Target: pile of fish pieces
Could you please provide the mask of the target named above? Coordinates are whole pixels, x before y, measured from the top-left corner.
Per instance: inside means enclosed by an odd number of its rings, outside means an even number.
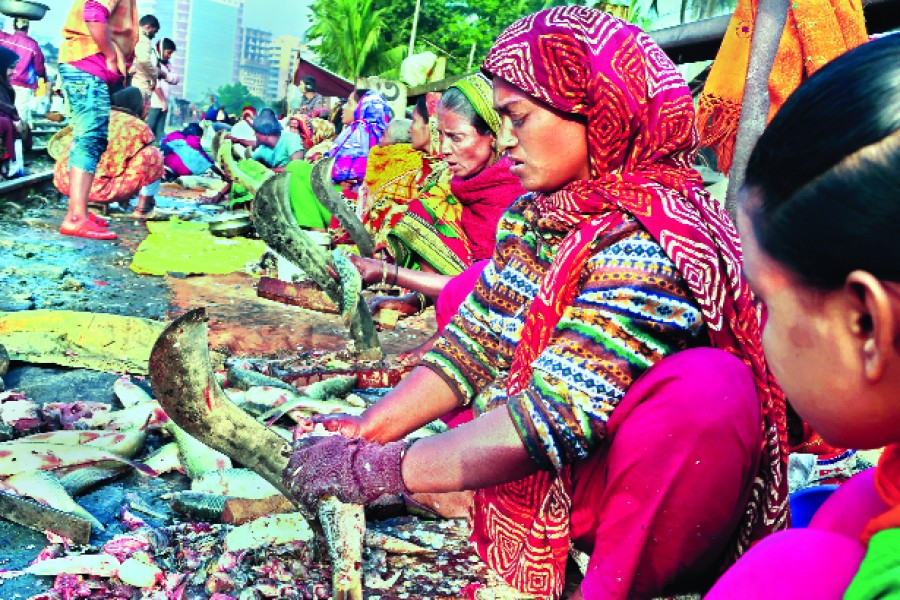
[[[153,528],[128,510],[119,515],[124,526],[133,532],[117,536],[101,547],[79,546],[48,531],[49,544],[25,570],[0,572],[0,578],[29,574],[56,577],[52,588],[33,599],[96,598],[212,598],[218,600],[282,597],[287,598],[323,598],[331,596],[331,567],[316,560],[314,534],[304,519],[278,491],[253,471],[234,467],[229,458],[202,444],[168,419],[158,402],[127,378],[120,378],[112,387],[123,408],[115,411],[107,404],[86,402],[37,404],[14,392],[6,392],[4,405],[15,402],[13,431],[27,434],[0,444],[0,490],[22,496],[89,521],[96,532],[105,526],[72,498],[133,468],[148,477],[177,471],[191,478],[191,489],[168,495],[172,508],[190,521],[162,528]],[[298,391],[285,382],[257,373],[234,368],[221,377],[232,400],[290,440],[291,432],[277,423],[284,417],[296,419],[319,413],[362,411],[366,401],[350,393],[356,378],[334,377]],[[366,534],[372,589],[366,597],[379,598],[387,585],[396,583],[403,569],[387,574],[385,555],[433,555],[437,548],[411,542],[415,535],[394,536],[383,530],[370,529]],[[169,435],[174,440],[136,462],[151,430]],[[459,523],[459,539],[464,542],[467,535],[464,523]],[[417,435],[430,435],[440,428],[422,429]],[[228,507],[235,503],[241,510],[229,515]],[[422,532],[437,524],[423,524]],[[53,429],[32,434],[35,428]]]

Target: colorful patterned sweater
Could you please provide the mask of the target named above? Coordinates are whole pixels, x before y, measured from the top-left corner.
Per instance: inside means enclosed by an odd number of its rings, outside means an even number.
[[[516,201],[500,220],[495,255],[471,294],[422,364],[439,375],[452,388],[462,406],[473,403],[477,415],[505,403],[528,451],[541,469],[557,468],[586,457],[604,438],[606,421],[633,381],[657,361],[680,350],[709,344],[700,312],[679,272],[650,234],[632,216],[597,242],[582,276],[579,294],[563,315],[546,350],[536,359],[530,387],[512,397],[506,397],[506,379],[525,319],[542,280],[567,230],[557,223],[539,218],[530,207],[529,194]]]

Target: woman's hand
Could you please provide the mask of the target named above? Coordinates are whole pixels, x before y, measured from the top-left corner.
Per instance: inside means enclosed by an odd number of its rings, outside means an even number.
[[[364,437],[364,420],[362,416],[351,415],[343,413],[332,413],[327,415],[318,415],[312,418],[312,424],[320,424],[324,426],[326,430],[337,433],[345,437],[352,438]],[[299,422],[297,428],[301,428]],[[295,439],[297,430],[295,429]]]
[[[350,260],[359,272],[365,286],[380,282],[382,277],[382,273],[385,263],[379,260],[366,258],[353,254],[349,254]]]
[[[408,443],[404,441],[392,442],[384,445],[360,439],[351,439],[338,435],[308,435],[294,442],[289,463],[283,474],[283,482],[290,491],[293,498],[303,503],[313,513],[320,499],[326,496],[335,496],[339,501],[356,504],[367,504],[386,494],[408,493],[401,474],[401,462]]]
[[[376,315],[379,311],[388,309],[397,311],[406,316],[411,316],[416,314],[420,311],[421,307],[420,301],[415,294],[409,294],[399,297],[381,296],[372,298],[367,302],[372,316]]]

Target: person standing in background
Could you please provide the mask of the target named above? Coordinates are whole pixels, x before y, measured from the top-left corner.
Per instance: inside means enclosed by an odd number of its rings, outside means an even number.
[[[312,76],[308,75],[303,78],[304,91],[299,100],[299,104],[295,112],[312,116],[320,116],[323,112],[327,112],[323,96],[317,92],[317,86],[316,79]]]
[[[121,89],[126,70],[126,59],[132,57],[139,36],[136,4],[135,0],[74,0],[62,32],[64,40],[60,48],[59,69],[70,108],[73,137],[70,155],[70,191],[68,209],[60,228],[60,234],[91,239],[111,240],[118,238],[100,219],[88,213],[87,204],[97,165],[107,147],[111,104],[111,89]]]
[[[158,77],[157,84],[150,96],[150,108],[147,118],[147,122],[154,134],[157,141],[161,141],[165,136],[165,130],[168,114],[169,86],[178,84],[181,80],[174,72],[169,62],[176,49],[176,44],[170,38],[164,38],[156,43],[156,52],[159,57],[158,64]]]
[[[49,82],[46,75],[44,55],[37,42],[29,34],[29,19],[15,18],[13,27],[15,32],[11,35],[0,31],[0,45],[14,52],[19,56],[19,60],[11,77],[10,81],[15,91],[15,104],[20,117],[26,124],[30,125],[32,120],[30,105],[39,79],[44,79],[49,88]]]
[[[134,61],[129,71],[131,75],[131,84],[139,89],[143,94],[145,105],[148,103],[149,99],[157,84],[159,56],[152,42],[160,27],[158,19],[152,15],[146,15],[140,19],[140,36],[134,51]]]

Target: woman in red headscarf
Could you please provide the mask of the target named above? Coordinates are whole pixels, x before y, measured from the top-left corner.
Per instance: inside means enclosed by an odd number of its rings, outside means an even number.
[[[728,216],[707,193],[691,165],[698,145],[693,104],[686,82],[658,46],[636,27],[594,9],[568,5],[539,12],[514,23],[500,36],[482,66],[494,81],[494,102],[502,118],[499,140],[528,194],[515,202],[500,220],[495,253],[474,289],[431,352],[395,390],[359,417],[340,415],[317,419],[342,436],[299,437],[283,480],[296,497],[309,505],[328,493],[349,502],[369,502],[386,493],[475,491],[472,540],[481,558],[518,590],[543,598],[560,597],[570,548],[590,555],[577,598],[645,598],[684,591],[701,591],[754,541],[787,524],[783,398],[762,355],[758,306],[740,273],[740,243]],[[450,431],[409,444],[398,439],[455,407],[473,405],[477,418]]]

